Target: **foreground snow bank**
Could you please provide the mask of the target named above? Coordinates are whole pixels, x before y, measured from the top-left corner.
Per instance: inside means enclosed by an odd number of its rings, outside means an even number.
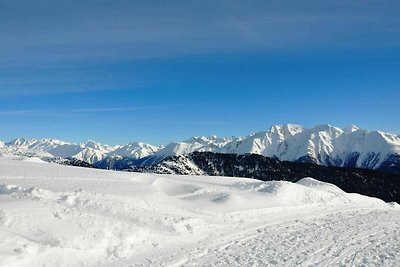
[[[71,167],[41,162],[0,158],[0,248],[0,266],[40,266],[44,265],[79,266],[126,266],[130,264],[159,266],[164,265],[221,265],[294,264],[310,263],[309,254],[299,251],[299,257],[285,261],[282,257],[294,243],[300,247],[304,243],[288,242],[286,238],[306,239],[305,235],[311,228],[301,222],[315,221],[314,230],[319,229],[322,240],[324,235],[342,235],[358,225],[357,217],[375,213],[370,220],[378,220],[384,214],[386,231],[398,238],[398,232],[392,232],[399,227],[400,211],[396,205],[389,205],[380,200],[355,194],[348,194],[333,185],[317,181],[311,178],[304,178],[297,183],[281,182],[263,182],[251,179],[195,176],[178,176],[115,172]],[[342,254],[314,254],[312,263],[323,263],[324,255],[328,255],[333,263],[345,262],[350,256],[351,250]],[[324,223],[327,218],[338,218],[339,214],[350,221],[345,228],[339,219],[333,224]],[[263,245],[264,250],[258,250],[259,256],[248,257],[242,253],[251,253],[253,246]],[[396,256],[378,251],[383,256],[381,263],[386,260],[391,263],[398,261]],[[304,231],[289,233],[285,229],[291,229],[300,224]],[[388,239],[385,244],[395,250],[393,243],[400,239]],[[270,241],[276,245],[273,253],[265,245]],[[243,243],[240,248],[229,244]],[[226,248],[226,253],[219,253],[221,248]],[[374,229],[368,229],[369,233],[374,233]],[[381,225],[376,221],[377,230]],[[334,242],[327,245],[335,246]],[[243,255],[238,258],[234,255]]]

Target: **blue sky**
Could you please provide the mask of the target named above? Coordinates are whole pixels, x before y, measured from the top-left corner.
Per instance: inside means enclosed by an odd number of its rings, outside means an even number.
[[[400,133],[400,1],[279,1],[16,1],[0,1],[0,139],[7,140],[17,137],[52,137],[75,142],[91,139],[112,144],[140,141],[157,144],[180,140],[193,136],[215,134],[222,136],[242,135],[269,128],[271,124],[294,123],[309,126],[328,123],[341,127],[353,123],[364,128]]]

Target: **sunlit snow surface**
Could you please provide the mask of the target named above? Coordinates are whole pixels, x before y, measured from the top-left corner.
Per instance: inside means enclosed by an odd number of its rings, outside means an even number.
[[[306,178],[297,183],[281,182],[262,182],[250,179],[196,176],[177,176],[128,173],[70,167],[47,163],[34,159],[0,158],[0,266],[261,266],[310,266],[344,265],[377,266],[400,266],[400,210],[397,204],[387,204],[380,200],[355,194],[347,194],[335,186]]]

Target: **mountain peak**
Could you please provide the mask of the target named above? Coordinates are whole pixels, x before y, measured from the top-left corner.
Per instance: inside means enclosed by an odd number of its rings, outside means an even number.
[[[101,145],[93,140],[89,140],[83,144],[81,145],[86,148],[98,149],[100,146]]]
[[[192,137],[191,138],[184,141],[182,142],[185,143],[217,143],[224,142],[231,139],[227,138],[221,138],[215,135],[208,135],[210,136],[206,136]]]
[[[272,125],[268,131],[274,133],[278,133],[282,134],[286,136],[288,135],[292,136],[304,130],[304,127],[300,125],[292,124],[281,124],[279,125]]]
[[[329,124],[320,124],[315,126],[311,129],[313,129],[317,131],[325,131],[331,129],[333,126]]]
[[[19,138],[17,138],[10,141],[5,144],[7,145],[11,145],[20,146],[26,144],[26,142],[30,141],[29,140],[25,138],[21,137]]]
[[[354,132],[360,129],[359,127],[353,124],[346,126],[343,130],[346,132]]]

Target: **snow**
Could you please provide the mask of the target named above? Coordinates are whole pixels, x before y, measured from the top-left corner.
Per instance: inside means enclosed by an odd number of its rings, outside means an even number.
[[[94,141],[90,140],[82,144],[75,144],[53,139],[29,139],[19,138],[4,144],[0,143],[0,148],[4,153],[29,156],[36,156],[44,158],[49,158],[53,157],[60,158],[75,158],[86,162],[90,164],[96,163],[108,157],[116,156],[136,158],[142,158],[153,154],[160,149],[158,147],[142,143],[133,143],[113,147],[101,144]]]
[[[355,162],[355,167],[377,169],[392,156],[400,155],[400,136],[379,131],[367,131],[351,125],[342,129],[328,124],[307,128],[297,124],[273,125],[269,130],[256,133],[243,137],[219,138],[215,136],[195,137],[179,142],[174,142],[164,146],[154,146],[138,142],[112,147],[97,143],[91,140],[80,145],[52,139],[45,139],[41,140],[20,138],[7,143],[2,147],[0,142],[0,150],[20,155],[48,157],[75,158],[93,164],[114,156],[127,157],[133,159],[143,159],[142,164],[149,165],[156,163],[169,156],[184,155],[195,151],[208,152],[243,154],[252,153],[270,157],[276,157],[281,160],[288,161],[295,161],[310,158],[317,164],[329,166],[346,166],[346,162]]]
[[[106,154],[102,153],[102,151],[98,149],[90,147],[87,147],[85,148],[75,155],[74,154],[73,158],[84,161],[90,164],[92,164],[100,161],[106,157]]]
[[[347,127],[343,130],[337,127],[328,124],[324,125],[318,125],[312,128],[306,128],[299,125],[288,124],[284,125],[274,125],[269,130],[256,133],[240,138],[193,138],[182,142],[172,143],[155,153],[154,158],[162,159],[168,156],[172,156],[186,154],[196,151],[208,151],[220,153],[225,153],[244,154],[251,153],[258,154],[269,157],[276,157],[281,160],[290,161],[295,161],[309,156],[315,163],[328,166],[344,166],[347,160],[357,155],[356,163],[356,167],[376,169],[386,160],[392,155],[400,155],[400,140],[398,136],[391,134],[378,131],[369,131],[361,129],[353,125]]]
[[[126,157],[130,157],[138,159],[141,158],[151,155],[158,151],[158,147],[142,143],[134,142],[136,143],[131,143],[126,145],[120,146],[119,146],[109,154],[120,155],[118,156]]]
[[[350,125],[346,126],[343,130],[346,132],[354,132],[360,129],[358,126],[354,125]]]
[[[193,162],[191,160],[184,156],[181,155],[177,157],[176,161],[164,161],[160,164],[157,167],[157,173],[177,174],[192,175],[206,175],[206,173],[202,170]]]
[[[396,266],[400,265],[400,208],[394,203],[387,204],[380,200],[356,194],[348,194],[333,185],[306,178],[297,183],[281,182],[265,182],[243,178],[162,175],[138,173],[129,173],[64,166],[43,162],[38,159],[10,158],[0,157],[0,266],[220,266],[262,266],[339,265]]]

